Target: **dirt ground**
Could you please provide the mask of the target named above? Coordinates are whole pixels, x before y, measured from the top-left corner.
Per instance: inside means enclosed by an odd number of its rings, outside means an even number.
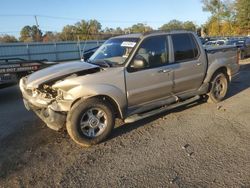
[[[50,129],[31,112],[27,112],[23,106],[19,90],[16,86],[0,90],[0,187],[250,187],[250,59],[241,62],[241,69],[239,78],[232,83],[227,99],[219,104],[208,104],[201,101],[191,105],[181,108],[131,124],[123,125],[116,127],[110,139],[105,142],[90,148],[82,148],[76,145],[65,132],[56,132]]]

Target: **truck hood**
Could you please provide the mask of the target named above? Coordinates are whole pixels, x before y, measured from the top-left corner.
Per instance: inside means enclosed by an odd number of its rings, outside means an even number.
[[[88,70],[92,70],[94,69],[98,70],[96,72],[100,70],[100,68],[99,66],[90,64],[85,62],[79,61],[73,61],[71,62],[63,63],[52,66],[33,73],[27,77],[26,84],[27,88],[37,88],[41,84],[53,81],[58,81],[56,80],[61,79],[75,73],[83,74],[86,72],[87,75],[88,73],[87,69]],[[93,74],[93,71],[89,71],[92,72]]]

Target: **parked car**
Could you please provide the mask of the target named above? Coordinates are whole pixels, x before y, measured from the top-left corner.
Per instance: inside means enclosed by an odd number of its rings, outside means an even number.
[[[204,44],[206,46],[220,46],[225,44],[227,42],[224,40],[217,40],[213,41],[209,41]]]
[[[232,45],[237,46],[240,51],[240,57],[241,59],[245,59],[246,57],[250,56],[250,38],[237,38],[235,39],[231,39],[226,42],[226,45]]]
[[[208,100],[217,103],[224,99],[228,90],[229,83],[237,73],[239,69],[236,47],[228,46],[209,49],[204,49],[198,37],[194,33],[186,31],[176,32],[168,33],[134,34],[116,37],[107,40],[91,57],[87,62],[76,61],[53,66],[34,73],[20,80],[20,88],[22,92],[25,106],[29,110],[33,110],[51,129],[58,130],[66,126],[67,130],[71,138],[77,143],[83,146],[88,146],[99,143],[108,137],[114,127],[115,122],[115,118],[121,118],[124,122],[129,123],[184,105],[191,103],[205,96],[208,96]]]
[[[225,45],[226,41],[224,40],[217,40],[216,43],[216,45],[221,46],[221,45]]]
[[[216,45],[216,41],[209,41],[205,43],[204,46],[215,46]]]

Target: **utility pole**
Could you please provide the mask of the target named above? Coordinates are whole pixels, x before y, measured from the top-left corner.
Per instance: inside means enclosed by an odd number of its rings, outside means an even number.
[[[36,34],[36,42],[40,41],[39,40],[39,35],[38,37],[39,33],[39,27],[38,20],[36,15],[34,15],[36,26],[37,28],[35,36]]]

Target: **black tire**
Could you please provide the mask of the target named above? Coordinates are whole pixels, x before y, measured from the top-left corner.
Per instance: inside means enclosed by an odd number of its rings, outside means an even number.
[[[208,94],[208,102],[211,103],[216,103],[220,102],[224,99],[225,99],[227,93],[229,88],[229,79],[227,74],[223,72],[219,71],[221,72],[216,72],[212,77],[211,81],[209,82],[211,83],[210,92]]]
[[[88,147],[99,143],[106,139],[109,135],[114,127],[115,121],[114,113],[113,113],[111,105],[107,102],[101,99],[95,98],[90,98],[92,99],[82,100],[78,101],[72,108],[70,112],[68,113],[66,126],[68,133],[73,140],[78,144],[85,147]],[[97,125],[95,129],[91,126],[94,121],[89,116],[89,112],[90,110],[93,115],[96,108],[97,112],[99,110],[103,113],[103,117],[102,118],[104,119],[102,125],[105,124],[104,129],[103,127],[101,132],[101,130]],[[96,136],[91,137],[90,135],[95,133],[99,128],[99,136],[97,133]],[[82,128],[82,119],[86,118],[87,116],[87,120],[84,120],[84,128]],[[98,119],[96,114],[94,117]],[[85,127],[85,124],[89,126]],[[101,123],[101,119],[99,119],[99,120]],[[96,124],[98,123],[93,123]]]

